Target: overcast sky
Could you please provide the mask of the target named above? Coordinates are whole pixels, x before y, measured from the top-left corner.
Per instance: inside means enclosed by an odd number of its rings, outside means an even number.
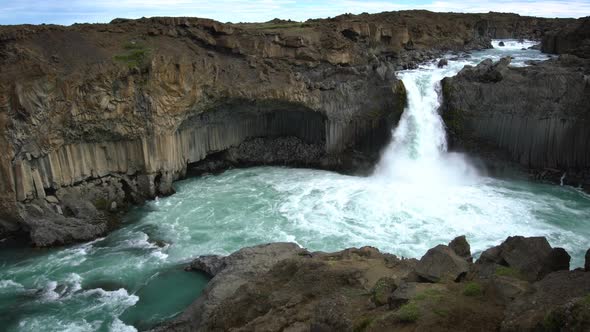
[[[60,0],[0,0],[0,24],[45,23],[62,24],[108,22],[116,17],[131,18],[158,16],[191,16],[212,18],[224,22],[261,22],[277,18],[301,21],[311,18],[324,18],[346,13],[378,12],[411,9],[423,9],[442,12],[514,12],[519,14],[546,17],[575,17],[590,16],[590,0],[569,0],[565,1],[549,0],[523,0],[511,1],[505,0],[485,1],[463,0],[430,1],[420,0],[416,1],[370,0],[366,1],[356,0],[337,1],[333,0],[304,1],[286,0],[210,0],[206,1],[190,0],[100,0],[92,1],[74,0],[70,1]]]

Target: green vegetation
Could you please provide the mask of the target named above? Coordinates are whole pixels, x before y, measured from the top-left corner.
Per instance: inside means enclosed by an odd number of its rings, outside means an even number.
[[[353,332],[362,332],[366,330],[373,322],[373,318],[365,318],[359,322],[353,329]]]
[[[527,280],[526,279],[522,274],[521,272],[516,269],[508,267],[502,266],[499,267],[495,269],[495,275],[515,278],[523,280]]]
[[[562,306],[555,309],[548,313],[545,317],[542,324],[545,331],[561,331],[563,327],[567,324],[571,331],[585,331],[590,324],[590,294],[577,301],[571,306]]]
[[[268,22],[264,23],[256,24],[254,28],[256,29],[263,30],[274,29],[295,28],[300,28],[309,27],[310,25],[305,23],[297,22],[283,22],[279,23]]]
[[[468,296],[481,296],[483,293],[482,288],[480,284],[475,282],[469,282],[465,287],[463,291],[463,295]]]
[[[449,315],[450,311],[447,309],[439,308],[435,308],[431,310],[437,315],[441,317],[447,317]]]
[[[414,322],[418,320],[420,316],[420,310],[418,306],[414,303],[410,302],[410,303],[405,304],[399,308],[395,315],[398,321],[403,322],[409,323]]]
[[[95,201],[94,202],[94,206],[99,210],[108,210],[110,206],[110,204],[108,200],[104,198],[100,198]]]
[[[126,43],[123,47],[126,51],[122,54],[113,56],[115,60],[125,63],[129,68],[139,68],[143,66],[147,57],[149,50],[142,45],[135,42]]]
[[[437,289],[428,289],[416,295],[414,299],[417,301],[431,300],[434,301],[440,300],[443,296],[441,291]]]

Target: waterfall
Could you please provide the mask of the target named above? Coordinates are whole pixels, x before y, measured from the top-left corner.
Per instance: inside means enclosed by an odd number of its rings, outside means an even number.
[[[394,130],[392,136],[392,141],[385,150],[381,159],[376,168],[374,176],[382,181],[423,183],[428,185],[439,184],[450,184],[477,179],[477,173],[461,154],[447,152],[447,143],[444,123],[439,113],[441,103],[440,88],[442,78],[454,75],[466,64],[462,62],[455,62],[444,68],[438,68],[434,63],[415,70],[405,71],[398,74],[405,85],[408,103],[398,125]]]

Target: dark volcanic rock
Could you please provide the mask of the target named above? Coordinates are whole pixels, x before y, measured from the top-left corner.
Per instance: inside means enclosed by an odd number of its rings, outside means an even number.
[[[454,281],[459,279],[469,271],[469,264],[464,258],[459,256],[450,248],[444,245],[439,245],[427,251],[416,267],[416,273],[421,277],[432,282],[438,282],[442,280],[450,280]]]
[[[549,32],[543,37],[541,50],[546,53],[565,54],[571,54],[580,57],[590,59],[590,17],[584,17],[586,18],[581,18],[557,30]]]
[[[574,303],[582,300],[585,295],[590,294],[590,273],[578,271],[562,271],[552,273],[533,285],[533,291],[526,293],[512,302],[506,309],[506,317],[502,323],[502,331],[526,331],[552,329],[546,325],[551,323],[548,319],[551,312],[569,303]],[[557,322],[557,328],[564,328],[563,322],[568,319],[564,319],[562,323]],[[590,323],[590,318],[586,314],[586,324]],[[565,329],[574,331],[577,329]],[[586,329],[579,329],[580,332]]]
[[[477,264],[488,264],[490,263],[504,265],[517,270],[525,278],[530,281],[535,281],[541,279],[550,272],[569,269],[570,256],[561,248],[552,248],[544,237],[528,237],[516,236],[509,237],[500,245],[489,249],[483,252]]]
[[[217,255],[204,255],[206,256],[201,256],[191,262],[191,264],[186,268],[189,270],[201,271],[207,274],[212,277],[213,277],[223,270],[226,266],[225,257]]]
[[[442,115],[448,130],[451,145],[455,149],[462,149],[494,161],[505,152],[509,159],[531,170],[537,178],[558,182],[565,173],[564,184],[590,186],[590,131],[586,130],[590,122],[590,85],[587,78],[590,73],[590,61],[571,56],[562,55],[559,59],[546,61],[529,67],[519,68],[509,66],[509,58],[494,64],[488,59],[476,67],[465,67],[456,77],[446,78],[442,81],[443,100]]]
[[[35,246],[41,247],[68,244],[81,241],[85,241],[93,239],[106,233],[109,229],[108,218],[102,212],[98,212],[91,203],[74,197],[71,197],[64,202],[63,215],[55,211],[58,206],[46,204],[44,201],[36,200],[32,203],[21,207],[23,211],[23,223],[30,235],[31,243]],[[61,207],[56,211],[62,211]]]
[[[467,238],[463,235],[457,237],[450,242],[448,246],[459,256],[471,261],[471,255],[470,246],[466,239]]]

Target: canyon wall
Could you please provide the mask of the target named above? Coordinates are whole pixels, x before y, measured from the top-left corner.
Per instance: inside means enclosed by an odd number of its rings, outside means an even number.
[[[107,229],[104,225],[113,213],[144,199],[173,192],[172,182],[186,174],[187,165],[201,161],[210,155],[229,150],[252,163],[272,162],[338,169],[353,156],[375,161],[405,106],[405,89],[395,75],[396,70],[411,68],[446,51],[463,51],[490,47],[490,38],[510,34],[514,37],[538,38],[550,30],[568,24],[570,20],[539,19],[509,14],[437,14],[424,11],[409,11],[376,14],[344,15],[329,19],[298,22],[275,20],[264,23],[223,24],[209,19],[185,18],[118,19],[108,24],[76,24],[68,27],[48,25],[0,26],[0,236],[19,231],[29,234],[36,245],[48,245],[88,239]],[[257,144],[293,149],[288,161],[263,156]],[[99,225],[89,231],[86,225]]]
[[[510,159],[535,172],[537,176],[558,182],[565,173],[564,183],[588,188],[590,181],[590,133],[587,129],[590,124],[590,62],[570,55],[563,55],[558,59],[535,63],[523,68],[509,67],[510,59],[506,58],[496,63],[488,59],[475,67],[466,67],[456,77],[443,79],[444,106],[442,111],[449,134],[456,148],[463,148],[476,153],[487,153],[486,148],[496,148],[506,152]]]

